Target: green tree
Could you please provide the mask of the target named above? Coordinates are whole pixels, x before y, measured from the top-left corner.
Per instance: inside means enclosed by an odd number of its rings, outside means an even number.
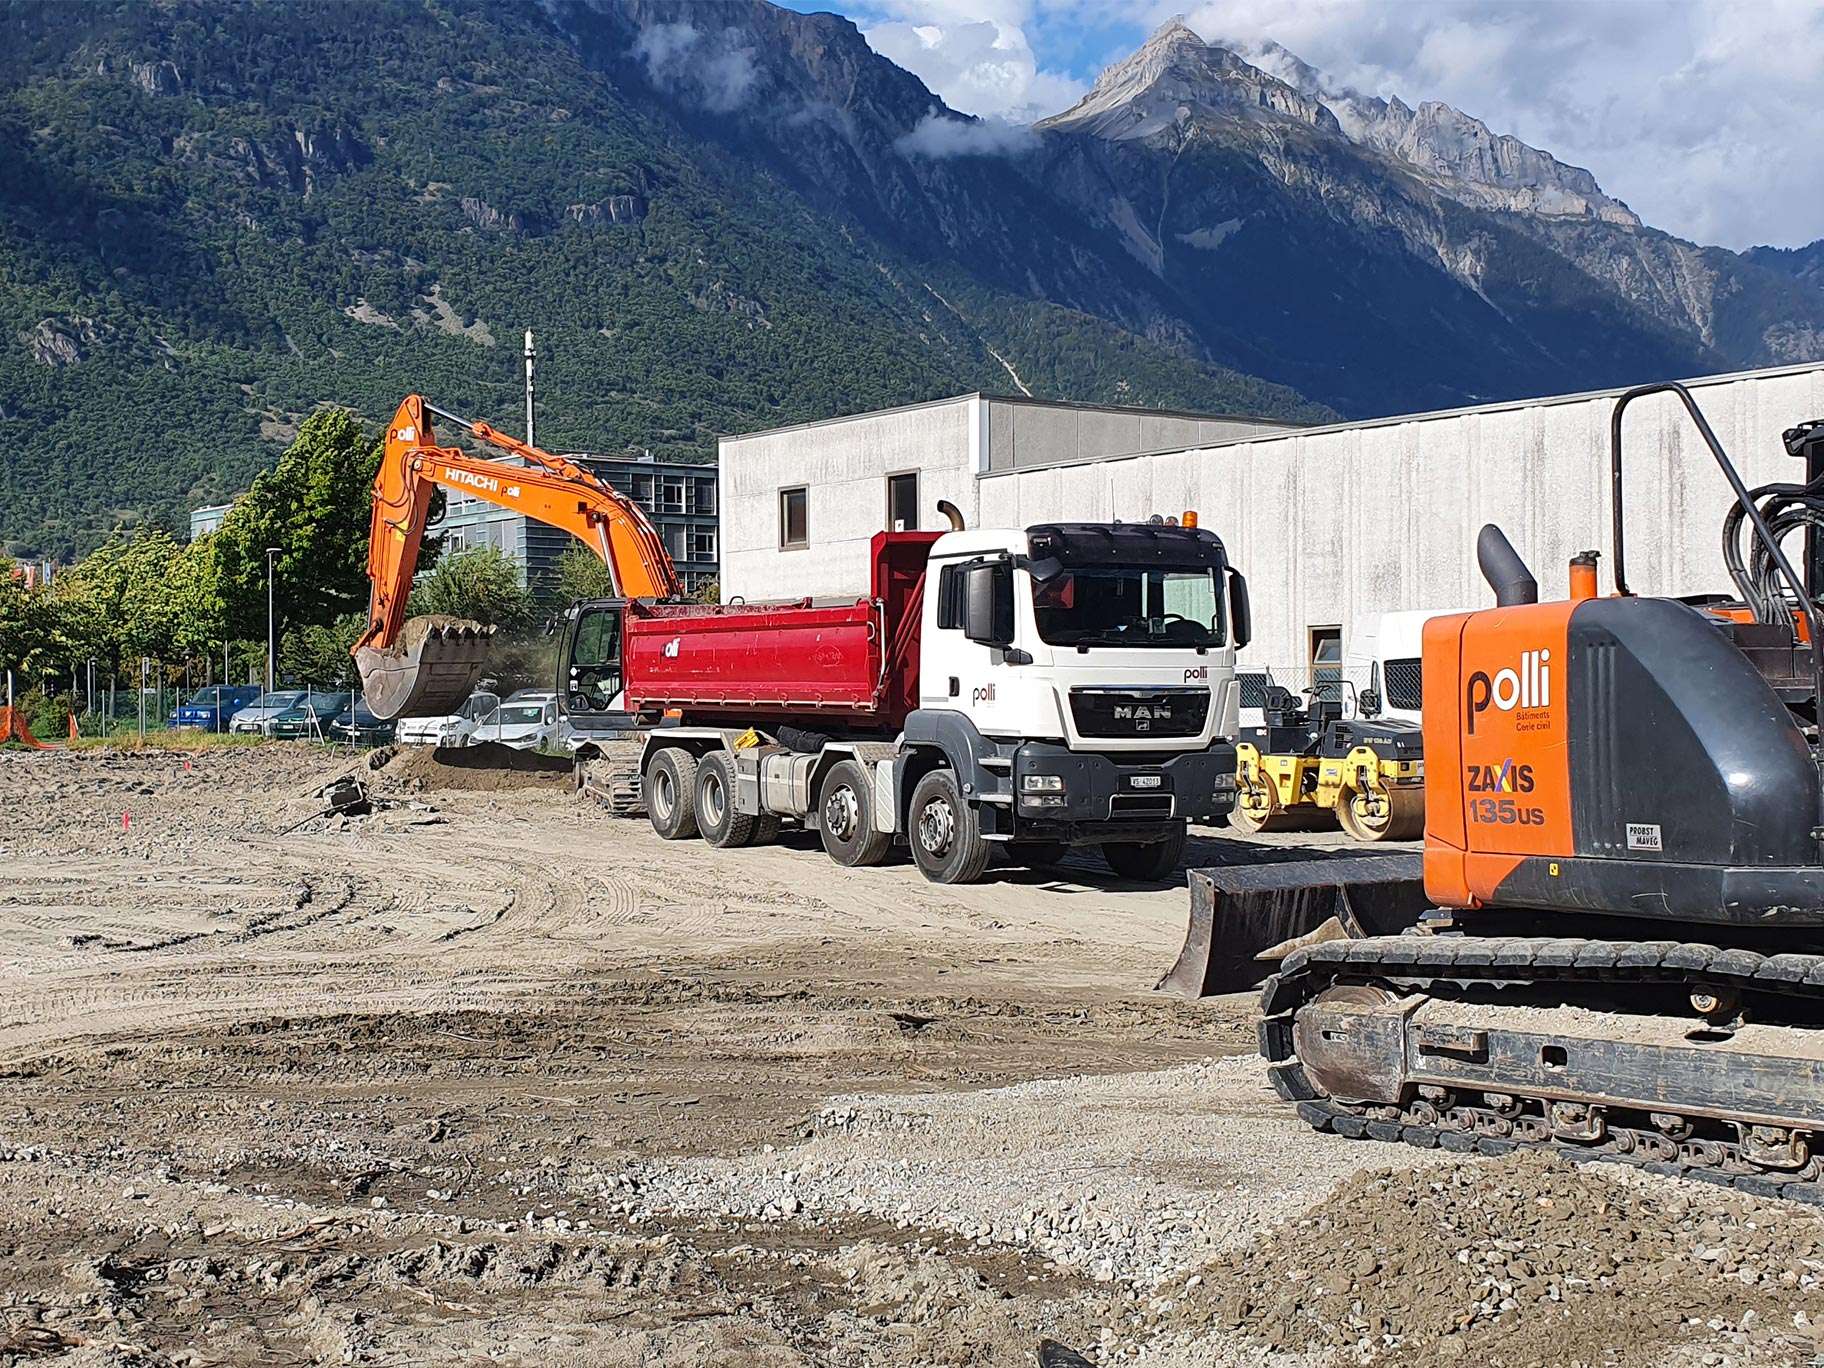
[[[357,684],[357,674],[350,651],[366,624],[365,613],[347,613],[329,625],[309,624],[290,629],[279,644],[279,670],[282,677],[290,681],[328,687],[351,688]]]
[[[0,554],[0,669],[13,669],[17,677],[33,676],[42,669],[45,644],[45,625],[38,594],[26,588],[21,578],[17,578],[15,562]]]
[[[552,591],[559,602],[566,603],[585,598],[610,597],[616,592],[613,579],[606,562],[579,542],[574,542],[557,557],[551,582]]]
[[[521,584],[516,567],[496,547],[477,547],[444,556],[432,572],[413,592],[408,605],[410,615],[442,614],[479,621],[512,633],[532,624],[537,612],[532,596]]]
[[[272,471],[263,472],[235,504],[213,542],[226,618],[238,635],[252,637],[265,633],[267,609],[267,549],[277,548],[272,574],[273,608],[282,624],[327,626],[348,612],[361,610],[368,597],[366,570],[371,489],[383,448],[352,412],[337,408],[312,414]]]

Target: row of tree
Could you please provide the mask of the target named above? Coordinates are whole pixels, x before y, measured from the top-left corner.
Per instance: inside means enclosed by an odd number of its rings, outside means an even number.
[[[313,414],[274,468],[259,475],[216,531],[184,544],[160,527],[113,538],[61,574],[47,588],[29,588],[0,557],[0,667],[12,669],[21,685],[56,690],[94,665],[102,675],[137,682],[142,658],[159,661],[168,678],[204,680],[262,672],[269,600],[279,639],[277,670],[281,678],[331,685],[352,683],[351,646],[363,630],[369,589],[366,572],[371,487],[382,444],[346,409]],[[442,612],[496,624],[509,633],[529,627],[538,611],[511,563],[490,547],[439,558],[440,543],[428,537],[421,562],[437,566],[413,594],[411,612]],[[571,560],[567,580],[583,569]]]

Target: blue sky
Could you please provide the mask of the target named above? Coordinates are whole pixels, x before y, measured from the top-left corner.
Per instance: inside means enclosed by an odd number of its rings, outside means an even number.
[[[910,70],[957,110],[1024,123],[1069,107],[1104,66],[1137,48],[1160,22],[1178,13],[1207,40],[1246,49],[1272,38],[1323,71],[1336,84],[1408,101],[1442,100],[1596,175],[1606,191],[1628,202],[1648,223],[1705,244],[1798,246],[1824,236],[1824,176],[1817,174],[1824,129],[1824,5],[1817,0],[822,0],[784,0],[792,9],[837,11],[854,20],[877,50]]]

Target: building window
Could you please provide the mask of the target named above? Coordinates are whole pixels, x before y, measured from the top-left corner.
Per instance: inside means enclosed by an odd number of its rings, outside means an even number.
[[[808,545],[808,490],[804,487],[781,489],[779,498],[780,544],[782,548],[796,548]]]
[[[695,561],[713,561],[716,557],[716,529],[708,527],[691,527],[689,535],[689,559]]]
[[[681,476],[661,476],[658,481],[656,509],[661,512],[683,512],[685,508],[685,492],[686,480]]]
[[[668,553],[674,561],[686,560],[686,528],[682,525],[673,524],[661,528],[662,537]]]
[[[699,514],[714,515],[717,510],[717,485],[714,479],[693,480],[693,495],[692,511]]]
[[[1342,696],[1342,635],[1340,625],[1308,628],[1309,654],[1309,675],[1315,698],[1338,702]]]
[[[653,508],[654,494],[654,478],[649,474],[635,474],[629,482],[629,492],[634,500],[648,509]]]
[[[916,473],[901,473],[887,476],[887,531],[909,531],[918,529],[918,477]]]

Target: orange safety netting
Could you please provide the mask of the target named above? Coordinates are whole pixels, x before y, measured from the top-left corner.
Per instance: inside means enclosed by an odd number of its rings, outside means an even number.
[[[10,741],[17,741],[29,746],[40,748],[48,748],[34,736],[27,724],[23,711],[16,708],[0,705],[0,744]]]

